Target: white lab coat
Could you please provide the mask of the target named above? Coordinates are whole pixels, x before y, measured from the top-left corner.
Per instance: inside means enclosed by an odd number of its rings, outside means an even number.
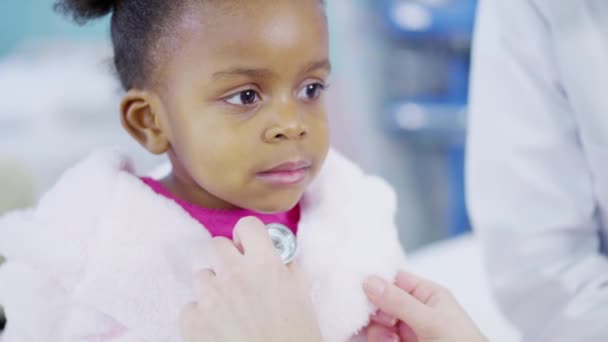
[[[481,0],[473,61],[471,112],[467,162],[468,200],[474,226],[483,240],[492,284],[503,311],[522,331],[528,341],[608,341],[608,91],[608,0]]]

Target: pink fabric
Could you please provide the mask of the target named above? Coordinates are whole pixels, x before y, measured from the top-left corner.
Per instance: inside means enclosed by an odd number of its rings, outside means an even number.
[[[299,205],[287,212],[275,214],[264,214],[245,209],[227,210],[217,210],[205,208],[180,199],[171,193],[159,182],[151,178],[142,178],[142,181],[158,194],[174,201],[179,205],[195,219],[208,229],[212,236],[216,237],[220,236],[232,239],[232,231],[237,222],[243,217],[254,216],[258,218],[266,224],[273,223],[279,223],[284,225],[291,229],[294,234],[297,234],[297,229],[300,218],[300,209]]]

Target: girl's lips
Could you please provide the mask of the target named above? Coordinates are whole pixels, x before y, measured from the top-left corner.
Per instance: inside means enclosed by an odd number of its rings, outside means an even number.
[[[308,168],[311,166],[311,162],[304,160],[298,160],[296,161],[292,161],[283,163],[261,172],[262,173],[280,172],[283,171],[296,171],[304,168]]]
[[[264,171],[257,174],[258,178],[265,182],[275,186],[286,186],[298,184],[305,180],[311,171],[311,162],[299,161],[297,162],[290,162],[281,164],[267,171]]]

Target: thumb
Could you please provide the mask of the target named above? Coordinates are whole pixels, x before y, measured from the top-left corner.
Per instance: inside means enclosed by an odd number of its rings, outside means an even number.
[[[426,331],[433,323],[433,316],[430,308],[407,292],[379,277],[374,276],[367,279],[363,286],[366,294],[371,302],[381,310],[405,323],[415,331]]]
[[[256,257],[263,256],[276,256],[272,241],[263,222],[255,217],[246,217],[239,220],[235,226],[233,232],[233,241],[242,254],[248,254]]]

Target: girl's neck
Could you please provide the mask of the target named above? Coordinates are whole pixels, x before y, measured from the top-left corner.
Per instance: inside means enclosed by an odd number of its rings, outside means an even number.
[[[172,172],[159,182],[174,196],[182,200],[208,209],[229,210],[240,209],[232,204],[219,199],[203,189],[195,182],[187,177],[183,177]]]
[[[188,213],[193,218],[206,227],[209,232],[212,236],[220,236],[232,239],[233,228],[241,218],[252,216],[256,217],[266,224],[277,223],[287,226],[294,234],[297,234],[297,229],[300,218],[300,207],[297,205],[289,211],[273,214],[264,214],[245,209],[221,210],[223,209],[211,209],[207,207],[203,207],[175,196],[164,184],[151,178],[142,178],[142,181],[158,194],[174,201]]]

